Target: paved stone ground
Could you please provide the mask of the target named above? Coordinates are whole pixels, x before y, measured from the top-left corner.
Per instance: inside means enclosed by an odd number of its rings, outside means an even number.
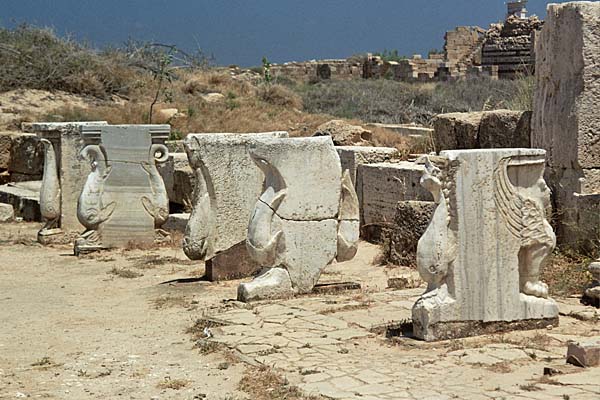
[[[384,277],[380,271],[380,276],[368,279],[380,283],[364,290],[334,295],[308,296],[289,300],[261,302],[249,305],[230,303],[226,309],[208,311],[205,318],[213,336],[210,340],[220,343],[240,353],[248,362],[262,364],[282,371],[288,379],[307,393],[335,399],[358,399],[362,400],[389,399],[600,399],[600,368],[584,369],[565,366],[566,343],[571,340],[600,335],[599,313],[596,309],[579,305],[577,299],[559,299],[561,314],[560,326],[552,329],[508,333],[432,343],[427,343],[406,337],[388,339],[380,332],[385,324],[408,321],[412,305],[423,289],[387,290],[380,288]],[[329,272],[329,277],[357,276],[357,269],[335,266]],[[543,375],[544,367],[551,367],[568,372],[550,377]]]

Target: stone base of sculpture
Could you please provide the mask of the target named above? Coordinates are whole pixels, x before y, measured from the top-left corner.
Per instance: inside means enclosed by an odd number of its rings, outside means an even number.
[[[239,285],[238,290],[238,300],[247,302],[248,301],[265,299],[284,298],[293,296],[298,291],[293,288],[289,273],[285,268],[271,268],[264,271],[250,282],[246,282]]]
[[[460,321],[461,315],[459,304],[440,292],[433,293],[429,292],[420,298],[413,307],[413,334],[417,337],[427,341],[443,340],[466,337],[516,330],[542,329],[551,326],[558,326],[558,308],[554,300],[519,294],[519,307],[520,313],[515,320],[509,321],[498,320],[494,321],[472,320]]]
[[[430,224],[417,244],[417,269],[429,288],[413,306],[413,331],[416,337],[429,341],[476,335],[492,331],[536,328],[558,324],[558,306],[549,296],[548,286],[540,280],[540,272],[548,261],[556,244],[556,238],[546,217],[550,204],[550,192],[543,179],[546,152],[536,149],[491,149],[487,150],[455,150],[442,152],[440,157],[429,159],[420,183],[432,193],[436,206]]]
[[[446,340],[468,337],[523,330],[545,329],[550,326],[554,327],[558,326],[559,322],[558,316],[553,318],[549,318],[522,320],[508,322],[504,321],[485,322],[479,321],[445,322],[431,324],[426,327],[419,326],[419,323],[413,324],[413,334],[417,337],[421,338],[427,341]]]
[[[37,235],[37,240],[41,245],[58,244],[64,242],[65,236],[63,230],[59,228],[49,228],[51,229],[42,228]]]

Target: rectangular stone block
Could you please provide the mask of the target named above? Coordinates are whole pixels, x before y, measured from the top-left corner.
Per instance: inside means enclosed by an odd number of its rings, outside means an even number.
[[[164,144],[170,133],[170,125],[91,125],[81,127],[85,147],[83,151],[86,158],[93,166],[81,193],[78,208],[79,221],[88,229],[75,242],[75,254],[101,248],[125,247],[131,244],[135,246],[152,244],[155,239],[155,228],[160,228],[169,216],[169,206],[167,194],[161,177],[155,165],[168,159],[168,150]]]
[[[403,161],[396,163],[380,163],[359,165],[357,179],[360,183],[359,190],[362,194],[361,225],[378,225],[383,226],[393,224],[396,212],[397,202],[405,200],[433,201],[432,195],[425,189],[419,183],[424,170],[423,166],[413,162]]]
[[[41,181],[30,181],[32,182],[14,183],[0,185],[0,203],[12,204],[16,217],[22,217],[24,221],[41,221],[41,217],[39,200],[39,196]]]
[[[193,197],[193,191],[195,187],[195,182],[194,173],[188,162],[187,153],[171,153],[168,160],[157,167],[164,182],[170,202],[180,205],[187,212],[191,212]]]
[[[480,123],[483,116],[483,112],[472,112],[470,113],[456,113],[440,114],[435,117],[433,121],[434,131],[433,135],[434,139],[435,149],[437,151],[456,149],[473,149],[478,147],[478,135]]]
[[[591,338],[584,341],[577,342],[571,342],[568,344],[567,357],[567,362],[582,367],[596,367],[600,366],[600,336],[595,338]]]
[[[12,143],[17,132],[0,132],[0,171],[8,169],[10,164]]]
[[[253,276],[259,272],[262,268],[259,263],[253,260],[248,254],[246,247],[245,240],[222,252],[218,253],[213,257],[205,261],[205,270],[206,278],[210,281],[221,281],[237,279]]]
[[[428,228],[419,240],[417,251],[417,264],[419,272],[428,285],[428,290],[413,307],[413,320],[415,335],[426,340],[437,340],[471,335],[475,332],[484,333],[502,329],[524,329],[556,324],[558,320],[558,309],[556,303],[548,297],[548,286],[539,280],[540,271],[548,260],[556,244],[555,236],[545,214],[550,204],[550,192],[543,179],[545,151],[538,149],[444,150],[438,167],[428,163],[422,182],[431,190],[437,205]]]
[[[547,16],[542,30],[536,41],[536,61],[535,76],[536,80],[532,124],[533,146],[548,150],[548,163],[551,167],[570,168],[600,168],[600,116],[598,112],[598,104],[600,100],[600,83],[597,70],[600,63],[600,2],[571,2],[560,4],[549,4],[547,8]]]

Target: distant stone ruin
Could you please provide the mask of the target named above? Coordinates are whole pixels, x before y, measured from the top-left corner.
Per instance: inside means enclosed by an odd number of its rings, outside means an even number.
[[[510,79],[523,75],[530,75],[534,73],[535,57],[535,39],[544,23],[537,16],[526,17],[526,0],[507,3],[507,15],[503,22],[491,24],[487,30],[476,26],[461,26],[445,33],[444,54],[430,53],[426,59],[417,54],[405,59],[390,61],[369,53],[362,58],[354,57],[346,59],[324,60],[313,60],[306,62],[293,62],[271,65],[271,75],[307,83],[331,79],[336,80],[386,78],[408,82],[444,81],[462,78],[470,78],[486,76],[495,79]]]

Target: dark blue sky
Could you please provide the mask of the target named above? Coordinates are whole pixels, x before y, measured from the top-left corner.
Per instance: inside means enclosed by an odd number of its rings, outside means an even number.
[[[85,40],[99,47],[109,44],[121,44],[129,38],[174,44],[183,49],[192,50],[199,45],[205,52],[215,55],[217,64],[259,65],[263,55],[275,62],[328,58],[344,58],[357,53],[397,48],[400,54],[427,53],[431,48],[442,49],[444,32],[459,25],[477,25],[484,27],[503,18],[506,9],[503,1],[489,0],[231,0],[3,0],[1,5],[0,26],[10,26],[22,22],[53,27],[61,35],[68,33],[80,40]],[[528,10],[544,19],[546,3],[562,1],[530,0]]]

